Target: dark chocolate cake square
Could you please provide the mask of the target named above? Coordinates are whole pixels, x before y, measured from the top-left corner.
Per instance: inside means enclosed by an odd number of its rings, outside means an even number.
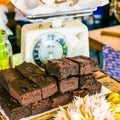
[[[59,91],[60,93],[64,93],[68,91],[72,91],[76,89],[78,89],[78,85],[79,77],[71,77],[60,81],[58,81]]]
[[[48,97],[53,95],[54,94],[58,91],[58,88],[57,83],[55,78],[51,76],[47,76],[45,77],[38,82],[38,83],[41,88],[42,94],[42,99],[48,98]]]
[[[43,71],[36,65],[30,62],[23,62],[23,63],[15,67],[15,69],[19,72],[26,78],[30,80],[35,83],[37,83],[37,79],[36,78],[40,76],[41,74],[41,76],[44,75],[44,71]]]
[[[78,64],[76,64],[76,63],[69,60],[65,58],[61,58],[63,59],[56,59],[48,61],[48,63],[46,65],[46,72],[50,75],[52,75],[56,77],[60,80],[67,78],[71,76],[77,75],[79,70]]]
[[[59,93],[54,94],[56,95],[51,96],[52,106],[52,108],[54,108],[68,104],[71,100],[70,94],[68,93],[63,94]]]
[[[98,63],[96,59],[94,59],[84,56],[77,56],[73,57],[69,57],[68,59],[74,61],[72,62],[78,63],[79,67],[79,74],[82,75],[92,74],[94,72],[98,70]]]
[[[0,70],[0,82],[9,92],[9,86],[8,88],[9,83],[16,80],[17,79],[18,80],[22,80],[23,78],[23,76],[12,68],[4,70]]]
[[[11,119],[9,120],[20,120],[22,118],[27,117],[31,115],[31,105],[29,105],[21,106],[19,102],[11,96],[10,95],[3,87],[0,83],[0,103],[1,107],[9,118]]]
[[[51,102],[50,98],[46,98],[46,99],[41,100],[34,103],[32,103],[32,115],[34,115],[47,111],[51,109]]]
[[[21,105],[27,105],[31,103],[35,102],[41,99],[42,99],[41,90],[40,86],[39,86],[36,84],[35,84],[27,79],[25,79],[21,76],[20,75],[15,69],[5,69],[7,70],[3,70],[1,73],[1,77],[2,76],[0,81],[4,81],[6,82],[1,82],[1,83],[12,96],[18,100]],[[2,84],[5,83],[7,84]]]

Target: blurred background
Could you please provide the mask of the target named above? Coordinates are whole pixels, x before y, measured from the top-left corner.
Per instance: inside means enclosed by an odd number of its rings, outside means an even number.
[[[76,18],[79,19],[87,26],[89,31],[92,30],[100,28],[104,28],[105,27],[117,25],[119,24],[118,19],[115,18],[117,18],[114,13],[113,15],[113,13],[114,3],[116,1],[120,2],[119,0],[111,0],[109,1],[110,3],[102,7],[98,7],[96,11],[94,11],[92,15]],[[17,11],[17,10],[12,3],[9,3],[7,6],[8,11],[6,12],[5,13],[7,17],[8,21],[7,23],[7,27],[12,31],[12,34],[8,36],[9,39],[12,45],[13,50],[13,54],[21,52],[20,51],[20,46],[21,32],[21,28],[24,24],[28,24],[30,23],[24,16],[23,17],[19,11]],[[92,57],[97,58],[96,53],[97,51],[92,48],[90,48],[90,57]],[[101,59],[99,65],[99,66],[101,69],[103,65],[102,58],[102,53],[99,54]]]

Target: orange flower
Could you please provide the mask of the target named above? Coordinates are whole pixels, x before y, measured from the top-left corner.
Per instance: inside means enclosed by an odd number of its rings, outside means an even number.
[[[10,1],[11,0],[0,0],[0,6],[4,6],[8,4]]]

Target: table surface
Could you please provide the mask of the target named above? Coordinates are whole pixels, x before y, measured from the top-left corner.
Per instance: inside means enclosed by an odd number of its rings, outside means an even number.
[[[94,30],[90,30],[89,33],[89,43],[90,47],[91,47],[97,50],[102,51],[102,47],[105,45],[109,45],[110,46],[116,50],[120,51],[120,25],[115,25],[117,26],[108,27]],[[106,34],[101,34],[101,31],[111,32],[108,34],[104,33]]]
[[[98,81],[105,87],[114,92],[120,92],[120,82],[119,82],[113,78],[110,77],[105,73],[102,71],[100,70],[96,72],[97,78]]]

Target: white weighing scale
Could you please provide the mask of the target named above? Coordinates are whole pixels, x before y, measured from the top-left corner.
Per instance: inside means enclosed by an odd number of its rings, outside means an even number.
[[[88,15],[92,14],[93,11],[96,10],[96,7],[89,8],[85,9],[79,9],[79,1],[78,4],[71,6],[71,3],[69,7],[68,5],[69,11],[66,10],[68,9],[59,9],[57,11],[57,8],[59,8],[58,4],[54,10],[54,12],[51,12],[46,10],[45,13],[41,14],[33,15],[32,10],[31,8],[31,11],[32,15],[28,14],[26,16],[28,19],[32,21],[32,20],[37,21],[42,18],[47,18],[51,16],[53,17],[52,21],[50,22],[46,22],[34,24],[30,24],[24,25],[22,29],[21,40],[21,48],[22,60],[25,61],[29,62],[33,62],[41,66],[43,66],[48,60],[61,58],[64,57],[70,57],[74,56],[81,55],[89,56],[89,47],[88,34],[88,30],[86,26],[79,20],[71,19],[73,20],[63,20],[63,18],[61,22],[61,16],[71,17],[75,17]],[[49,8],[53,10],[53,9],[52,5],[51,8],[46,6],[46,8]],[[66,6],[62,5],[62,7],[60,5],[60,8],[64,7]],[[37,9],[33,9],[37,11],[38,10],[38,6]],[[44,5],[42,5],[42,9]],[[40,7],[41,9],[41,4]],[[29,10],[26,12],[27,13]]]
[[[40,24],[29,24],[25,25],[22,29],[21,50],[23,61],[27,61],[28,62],[30,61],[35,63],[41,66],[42,63],[46,63],[47,60],[60,58],[64,57],[68,57],[80,55],[84,55],[89,56],[88,31],[87,27],[82,23],[81,24],[80,20],[69,20],[67,21],[63,21],[61,26],[52,25],[52,22],[48,22]],[[57,25],[59,24],[58,22]]]

